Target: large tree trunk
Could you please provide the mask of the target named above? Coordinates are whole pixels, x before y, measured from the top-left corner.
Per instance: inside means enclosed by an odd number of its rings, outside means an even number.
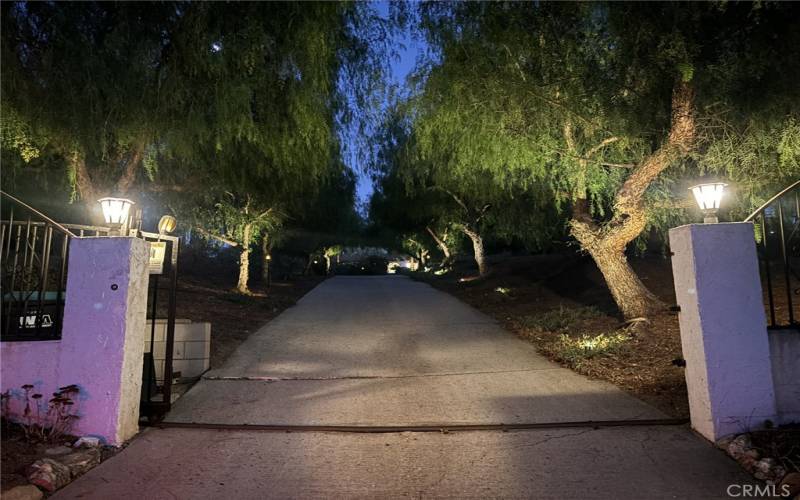
[[[659,148],[636,165],[616,194],[611,220],[601,225],[592,219],[585,193],[573,202],[573,216],[570,222],[571,232],[583,249],[591,255],[602,273],[616,303],[626,319],[645,317],[659,309],[663,309],[663,304],[644,286],[628,263],[625,254],[626,246],[639,236],[648,223],[644,195],[651,183],[676,159],[690,151],[695,137],[693,108],[694,104],[694,92],[690,82],[678,80],[673,88],[671,125],[668,138]],[[585,168],[587,155],[577,150],[570,123],[564,126],[564,133],[568,148],[576,157],[583,158],[579,163]],[[609,143],[607,138],[599,146]],[[600,149],[596,147],[589,150],[595,152]]]
[[[100,197],[109,195],[123,197],[129,194],[135,182],[138,171],[141,166],[144,152],[144,143],[137,143],[131,150],[125,163],[122,174],[113,188],[109,186],[98,186],[87,165],[84,155],[75,150],[69,157],[69,167],[74,177],[75,188],[79,197],[86,207],[92,219],[99,223],[103,222],[102,216],[96,208],[96,203]],[[116,166],[111,161],[112,165],[106,165],[105,168],[112,169]]]
[[[474,259],[478,267],[479,275],[482,277],[487,275],[489,271],[489,267],[485,259],[484,243],[479,233],[475,230],[465,225],[462,228],[463,232],[469,237],[472,242],[474,254]]]
[[[450,263],[451,255],[450,250],[445,241],[447,235],[446,231],[442,238],[439,238],[436,234],[430,227],[431,226],[426,226],[426,229],[442,252],[443,254],[443,258],[441,264],[443,267],[448,265]]]
[[[324,256],[326,264],[325,270],[327,276],[328,275],[330,274],[331,264],[331,257],[328,255],[324,255]]]
[[[600,240],[590,238],[586,240],[585,235],[579,230],[575,230],[576,226],[573,220],[573,234],[582,246],[587,249],[603,276],[615,302],[626,319],[645,318],[658,309],[663,309],[663,305],[657,297],[645,287],[628,262],[625,252],[627,244],[624,237],[615,240],[608,237]]]
[[[239,271],[239,276],[237,285],[237,289],[240,293],[249,294],[250,292],[248,285],[249,277],[249,266],[250,248],[252,225],[250,224],[245,224],[244,229],[242,249],[240,256]]]

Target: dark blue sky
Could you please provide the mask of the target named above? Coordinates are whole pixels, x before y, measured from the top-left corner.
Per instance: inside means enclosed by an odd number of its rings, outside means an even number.
[[[390,82],[396,85],[404,84],[406,77],[413,69],[418,55],[423,49],[420,44],[413,40],[410,33],[406,31],[395,37],[393,42],[398,58],[391,61],[389,78]],[[362,204],[368,201],[373,189],[372,182],[357,154],[353,151],[347,161],[358,175],[357,196],[357,203]],[[376,1],[373,5],[381,17],[389,18],[389,1]],[[349,140],[345,136],[344,141]]]

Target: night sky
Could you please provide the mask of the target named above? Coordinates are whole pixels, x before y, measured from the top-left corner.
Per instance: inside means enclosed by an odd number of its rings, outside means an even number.
[[[412,40],[410,32],[403,32],[393,40],[398,57],[391,62],[391,73],[389,77],[391,82],[396,85],[402,85],[409,73],[413,70],[417,56],[424,49],[418,41]],[[372,182],[356,152],[352,152],[347,159],[349,164],[358,175],[357,196],[357,202],[360,208],[368,201],[373,189]],[[381,16],[388,18],[389,2],[385,1],[380,1],[373,4]],[[348,131],[343,134],[343,140],[352,143],[348,136],[354,131]],[[367,215],[362,211],[362,215]]]

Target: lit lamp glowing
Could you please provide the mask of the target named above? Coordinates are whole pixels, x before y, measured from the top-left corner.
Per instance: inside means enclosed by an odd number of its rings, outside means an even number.
[[[118,234],[124,234],[124,230],[128,224],[131,208],[135,203],[129,199],[110,197],[99,199],[98,201],[101,205],[105,222],[107,224],[118,231]]]
[[[177,226],[177,222],[176,218],[170,215],[163,215],[158,224],[159,235],[168,234],[174,232]]]
[[[718,223],[717,214],[725,188],[728,184],[716,182],[717,183],[709,183],[699,184],[690,188],[700,208],[704,215],[704,223]]]

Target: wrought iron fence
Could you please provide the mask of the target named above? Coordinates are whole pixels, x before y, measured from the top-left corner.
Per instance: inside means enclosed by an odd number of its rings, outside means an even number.
[[[754,223],[768,322],[770,329],[797,328],[800,324],[800,181],[797,181],[776,195],[745,219]]]
[[[18,199],[1,191],[4,213],[9,219],[0,221],[0,296],[2,300],[2,316],[0,338],[4,341],[55,340],[60,338],[64,305],[69,239],[76,236],[69,228],[54,221]]]

